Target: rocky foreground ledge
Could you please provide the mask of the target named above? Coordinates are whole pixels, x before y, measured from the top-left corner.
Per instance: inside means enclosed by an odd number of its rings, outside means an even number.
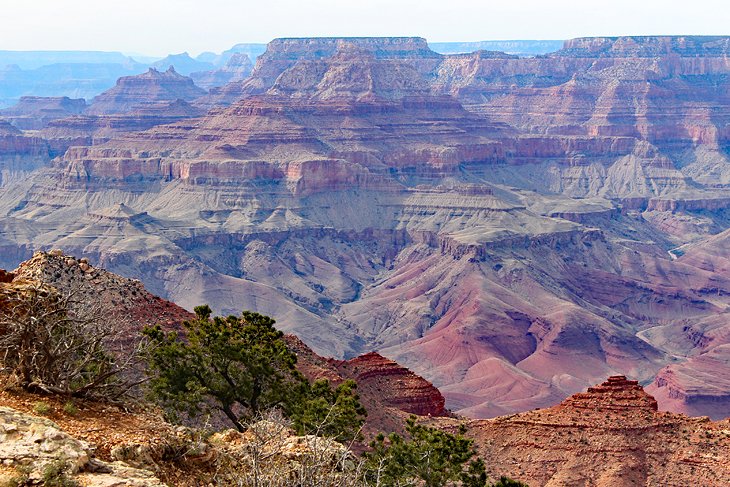
[[[0,470],[0,485],[21,485],[17,481],[22,478],[34,485],[39,482],[46,486],[48,479],[48,469],[56,465],[66,478],[77,480],[85,486],[96,487],[121,486],[146,487],[165,486],[151,471],[132,467],[121,461],[104,462],[94,457],[93,448],[86,442],[73,437],[61,430],[60,426],[48,419],[26,414],[11,408],[0,406],[0,459],[2,463]]]

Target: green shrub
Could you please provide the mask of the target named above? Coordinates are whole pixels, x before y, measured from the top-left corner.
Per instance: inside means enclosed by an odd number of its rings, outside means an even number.
[[[329,437],[341,442],[347,442],[362,438],[360,431],[367,413],[359,401],[359,397],[354,392],[357,386],[354,380],[346,380],[333,390],[326,379],[319,379],[307,388],[301,399],[290,406],[288,413],[298,434],[312,434]]]
[[[36,415],[45,416],[51,413],[51,407],[47,402],[43,401],[38,401],[33,404],[33,410]]]
[[[528,487],[528,485],[524,483],[516,481],[512,479],[505,476],[501,476],[498,482],[494,483],[491,487]]]
[[[59,459],[45,466],[42,473],[42,477],[43,485],[47,487],[80,487],[80,484],[74,480],[67,477],[66,472],[68,468],[67,464],[65,460]]]
[[[295,370],[296,355],[287,348],[282,332],[274,328],[274,320],[266,316],[246,311],[241,317],[211,318],[211,310],[207,305],[195,307],[197,319],[183,323],[187,333],[184,340],[175,333],[164,333],[159,326],[145,329],[143,333],[150,339],[152,346],[148,356],[148,371],[151,375],[150,384],[151,397],[159,402],[173,420],[181,413],[196,415],[211,407],[223,413],[238,430],[243,431],[242,420],[255,416],[263,410],[283,405],[299,396],[305,379]]]
[[[74,416],[78,414],[79,410],[77,406],[72,402],[71,401],[67,401],[63,406],[63,411],[67,414],[71,416]]]
[[[392,487],[408,485],[423,485],[427,487],[440,487],[453,482],[461,481],[463,485],[471,487],[485,486],[487,477],[483,460],[470,460],[477,454],[473,447],[473,440],[463,437],[464,429],[455,435],[433,428],[417,424],[415,415],[407,420],[406,430],[410,438],[406,440],[398,434],[393,433],[387,437],[381,434],[371,444],[372,451],[366,453],[365,478],[368,483],[376,483],[383,487]]]

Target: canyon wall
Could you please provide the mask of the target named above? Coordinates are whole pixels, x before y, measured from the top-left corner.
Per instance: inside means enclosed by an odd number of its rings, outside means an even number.
[[[660,407],[722,417],[730,388],[719,366],[728,335],[723,333],[730,281],[718,238],[730,226],[727,147],[727,38],[671,38],[574,39],[558,52],[526,59],[487,51],[446,56],[431,52],[423,38],[277,39],[258,58],[251,76],[201,94],[188,79],[174,73],[151,73],[125,82],[99,100],[127,110],[118,114],[88,114],[50,122],[40,135],[59,152],[0,196],[3,254],[18,260],[35,250],[59,247],[144,283],[150,290],[189,308],[208,301],[219,314],[251,309],[274,316],[285,331],[294,333],[318,353],[345,360],[377,349],[373,362],[394,358],[442,390],[448,408],[480,418],[550,405],[612,374],[629,375],[652,387]],[[31,136],[15,130],[8,139],[32,152]],[[167,78],[176,90],[164,91]]]

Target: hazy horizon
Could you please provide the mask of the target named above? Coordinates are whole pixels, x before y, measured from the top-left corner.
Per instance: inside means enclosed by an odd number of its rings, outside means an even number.
[[[470,0],[437,1],[423,0],[344,2],[333,0],[312,0],[305,2],[290,0],[271,0],[265,3],[228,0],[159,0],[155,1],[129,0],[124,4],[100,5],[98,1],[84,0],[61,2],[54,0],[36,0],[2,7],[3,30],[0,34],[0,50],[87,51],[109,51],[155,57],[187,51],[192,57],[207,51],[219,53],[239,43],[266,43],[277,37],[353,37],[420,36],[432,43],[519,40],[561,40],[578,37],[637,35],[721,35],[727,28],[730,15],[724,2],[717,0],[697,0],[690,5],[651,0],[640,2],[617,0],[606,5],[572,0],[562,0],[553,2],[521,1],[499,4]]]

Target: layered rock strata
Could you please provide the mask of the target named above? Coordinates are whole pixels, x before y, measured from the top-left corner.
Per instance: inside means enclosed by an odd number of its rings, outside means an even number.
[[[558,486],[563,485],[682,485],[698,483],[709,485],[723,485],[730,482],[728,421],[712,422],[706,419],[656,411],[656,402],[633,381],[628,381],[623,377],[612,377],[601,385],[589,388],[587,392],[570,397],[558,406],[484,421],[473,421],[468,424],[469,434],[476,439],[479,451],[488,462],[488,468],[494,476],[507,475],[532,485]]]
[[[25,134],[5,120],[0,119],[0,189],[15,181],[19,182],[27,178],[29,173],[47,164],[53,155],[53,150],[49,143],[40,137]]]
[[[187,119],[75,148],[1,198],[4,256],[27,257],[33,248],[61,247],[144,281],[149,288],[189,308],[209,301],[219,313],[239,313],[244,307],[273,315],[287,332],[295,332],[319,353],[345,359],[373,349],[408,366],[443,390],[449,408],[475,416],[492,416],[551,404],[609,375],[630,374],[646,384],[674,360],[699,372],[713,319],[724,315],[730,283],[716,251],[705,266],[698,258],[678,257],[684,248],[728,227],[724,148],[723,39],[612,39],[570,44],[559,53],[527,60],[488,52],[445,57],[429,51],[421,38],[391,39],[283,39],[272,42],[246,82],[230,84],[193,103],[206,108],[220,104],[204,117]],[[684,388],[697,397],[727,389],[721,377],[701,373]],[[657,393],[660,407],[680,408],[679,402]],[[717,333],[712,349],[728,341]]]
[[[48,125],[51,121],[68,117],[82,113],[87,107],[86,103],[84,99],[72,99],[68,97],[47,97],[23,96],[16,105],[0,111],[0,117],[7,120],[16,127],[22,130],[39,130]]]
[[[191,78],[176,73],[175,68],[170,68],[163,72],[151,68],[145,73],[139,75],[123,77],[118,80],[116,86],[95,97],[85,113],[89,115],[99,115],[125,113],[141,108],[150,103],[171,102],[178,100],[191,101],[206,94],[205,90],[196,86]]]
[[[297,337],[288,334],[286,340],[291,350],[297,354],[297,367],[309,380],[326,379],[334,386],[350,378],[358,384],[356,392],[368,413],[363,430],[367,436],[372,436],[382,431],[396,431],[402,433],[405,419],[411,414],[432,417],[448,417],[452,415],[445,407],[445,399],[431,383],[395,362],[372,351],[349,360],[339,360],[323,358],[315,353]]]
[[[251,74],[253,67],[251,60],[247,54],[243,53],[233,53],[223,67],[214,70],[193,72],[190,76],[198,87],[208,90],[215,87],[220,87],[230,83],[238,82],[242,82]]]

